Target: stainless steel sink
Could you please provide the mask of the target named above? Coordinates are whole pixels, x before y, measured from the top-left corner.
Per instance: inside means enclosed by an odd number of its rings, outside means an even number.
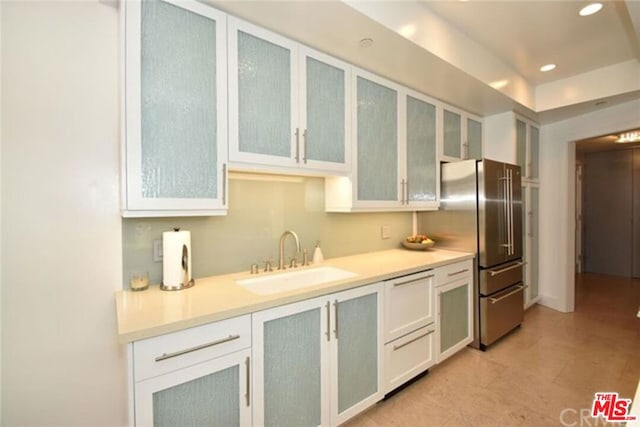
[[[357,274],[349,271],[333,267],[325,266],[327,267],[317,267],[303,270],[299,270],[273,274],[252,278],[236,280],[237,284],[254,293],[260,295],[267,295],[299,289],[350,278],[358,276]]]

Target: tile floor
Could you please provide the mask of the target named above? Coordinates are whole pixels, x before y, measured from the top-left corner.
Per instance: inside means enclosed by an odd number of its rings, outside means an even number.
[[[348,427],[415,426],[567,426],[578,427],[605,426],[603,421],[579,416],[582,408],[590,409],[595,391],[617,391],[621,397],[633,398],[640,376],[640,320],[636,316],[640,303],[640,280],[592,274],[576,275],[576,312],[564,314],[536,304],[526,311],[524,325],[483,352],[468,347],[431,370],[428,374],[387,400],[379,403],[347,423]]]

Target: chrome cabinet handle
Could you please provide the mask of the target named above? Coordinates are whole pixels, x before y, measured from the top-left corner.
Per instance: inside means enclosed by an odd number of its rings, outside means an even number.
[[[404,347],[414,342],[431,334],[435,332],[435,330],[431,330],[414,338],[402,344],[393,346],[393,351],[395,351]]]
[[[224,338],[208,343],[193,347],[188,349],[182,350],[169,354],[165,353],[160,356],[156,357],[155,360],[157,362],[161,361],[175,357],[189,353],[211,347],[231,341],[241,338],[237,333],[236,335],[229,335],[228,337]]]
[[[250,359],[248,356],[245,360],[246,372],[246,391],[245,395],[246,401],[246,406],[249,407],[250,405],[250,398],[251,400],[250,393]]]
[[[306,128],[303,133],[303,160],[304,164],[307,164],[307,135],[308,131]]]
[[[226,205],[227,179],[227,167],[226,162],[224,165],[223,163],[222,178],[222,183],[223,187],[222,196],[222,202],[223,206]]]
[[[488,298],[492,305],[514,294],[519,292],[524,289],[528,287],[528,285],[519,285],[518,288],[504,295],[497,298]]]
[[[469,271],[469,269],[464,269],[462,270],[461,270],[451,273],[448,274],[448,276],[453,276],[464,273]]]
[[[300,161],[300,145],[299,136],[300,136],[299,132],[299,128],[296,128],[295,132],[296,144],[296,153],[295,157],[296,163],[299,163]]]
[[[334,335],[337,340],[338,338],[339,319],[338,317],[338,300],[335,300],[333,304],[334,305],[335,321]]]
[[[409,203],[409,188],[408,186],[409,184],[407,179],[405,182],[405,201],[408,206]]]
[[[492,277],[503,273],[520,267],[525,265],[527,263],[525,262],[518,262],[518,263],[508,267],[498,270],[489,270],[489,272]]]
[[[427,276],[413,279],[405,280],[407,281],[397,282],[392,285],[395,287],[401,286],[425,279],[433,278],[435,276],[432,274]]]
[[[406,188],[405,179],[402,179],[401,182],[401,204],[404,205],[405,203],[405,190]]]
[[[327,341],[330,341],[330,303],[328,300],[326,304],[327,324],[326,335]]]

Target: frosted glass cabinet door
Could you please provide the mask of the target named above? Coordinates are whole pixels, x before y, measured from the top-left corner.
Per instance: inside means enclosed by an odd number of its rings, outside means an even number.
[[[529,178],[534,179],[538,179],[539,171],[539,129],[534,126],[530,126],[530,133],[529,156]]]
[[[399,200],[398,157],[398,91],[374,80],[373,76],[364,77],[359,74],[356,78],[357,102],[356,122],[357,126],[357,200],[362,201],[392,202],[396,205]]]
[[[294,141],[297,119],[295,115],[297,91],[294,79],[296,46],[294,42],[229,16],[229,114],[230,132],[229,136],[230,160],[285,165],[295,165]]]
[[[471,286],[473,278],[467,278],[436,288],[437,302],[439,337],[438,363],[450,356],[471,342],[473,338],[472,325],[472,309],[471,304],[472,290]]]
[[[136,426],[170,427],[177,426],[251,426],[251,417],[249,381],[250,348],[235,353],[142,381],[135,384]]]
[[[349,150],[347,150],[349,113],[348,94],[348,72],[349,68],[347,64],[307,48],[299,48],[301,59],[300,65],[301,73],[301,100],[300,104],[301,112],[300,139],[302,159],[303,164],[313,168],[327,170],[346,170],[349,163]]]
[[[406,149],[407,169],[406,191],[409,204],[433,204],[433,208],[437,206],[438,164],[436,153],[436,106],[413,96],[406,96],[406,119],[407,145]]]
[[[516,119],[516,157],[517,163],[521,168],[521,173],[523,177],[527,177],[527,170],[526,166],[527,160],[527,123],[523,121]]]
[[[328,413],[323,395],[327,390],[326,380],[329,370],[322,365],[328,361],[328,344],[326,340],[327,318],[326,302],[315,299],[260,312],[253,315],[254,385],[254,424],[262,426],[288,427],[328,425]]]
[[[467,134],[466,141],[467,154],[466,158],[471,159],[482,159],[482,123],[477,120],[468,118],[466,119],[467,125]]]
[[[460,114],[444,109],[443,116],[443,152],[444,156],[452,158],[461,159],[463,158],[462,147],[462,118]]]
[[[335,373],[332,399],[333,425],[340,424],[352,416],[378,401],[381,397],[381,370],[382,328],[380,327],[381,297],[382,288],[379,284],[339,294],[333,302],[334,319],[333,324],[334,334],[337,338],[334,342],[334,349],[337,344],[337,367],[333,369]]]
[[[222,209],[226,206],[225,193],[226,177],[224,166],[227,157],[226,102],[226,15],[200,3],[192,1],[177,2],[157,1],[124,2],[126,31],[125,54],[126,84],[125,103],[126,119],[125,154],[127,159],[124,163],[126,186],[123,210],[124,216],[167,216],[178,211],[185,215],[213,214],[212,210]]]
[[[530,248],[528,267],[530,271],[529,294],[531,300],[537,297],[539,293],[539,276],[538,272],[539,256],[538,250],[539,242],[538,233],[539,235],[539,215],[538,211],[539,205],[539,189],[536,187],[530,187],[530,214],[529,218],[530,224],[529,230]]]

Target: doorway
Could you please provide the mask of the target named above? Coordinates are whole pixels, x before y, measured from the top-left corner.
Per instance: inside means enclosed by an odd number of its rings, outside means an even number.
[[[578,142],[576,146],[576,273],[593,273],[624,277],[640,277],[640,147],[636,144],[631,146],[612,143],[611,136],[607,136]]]

